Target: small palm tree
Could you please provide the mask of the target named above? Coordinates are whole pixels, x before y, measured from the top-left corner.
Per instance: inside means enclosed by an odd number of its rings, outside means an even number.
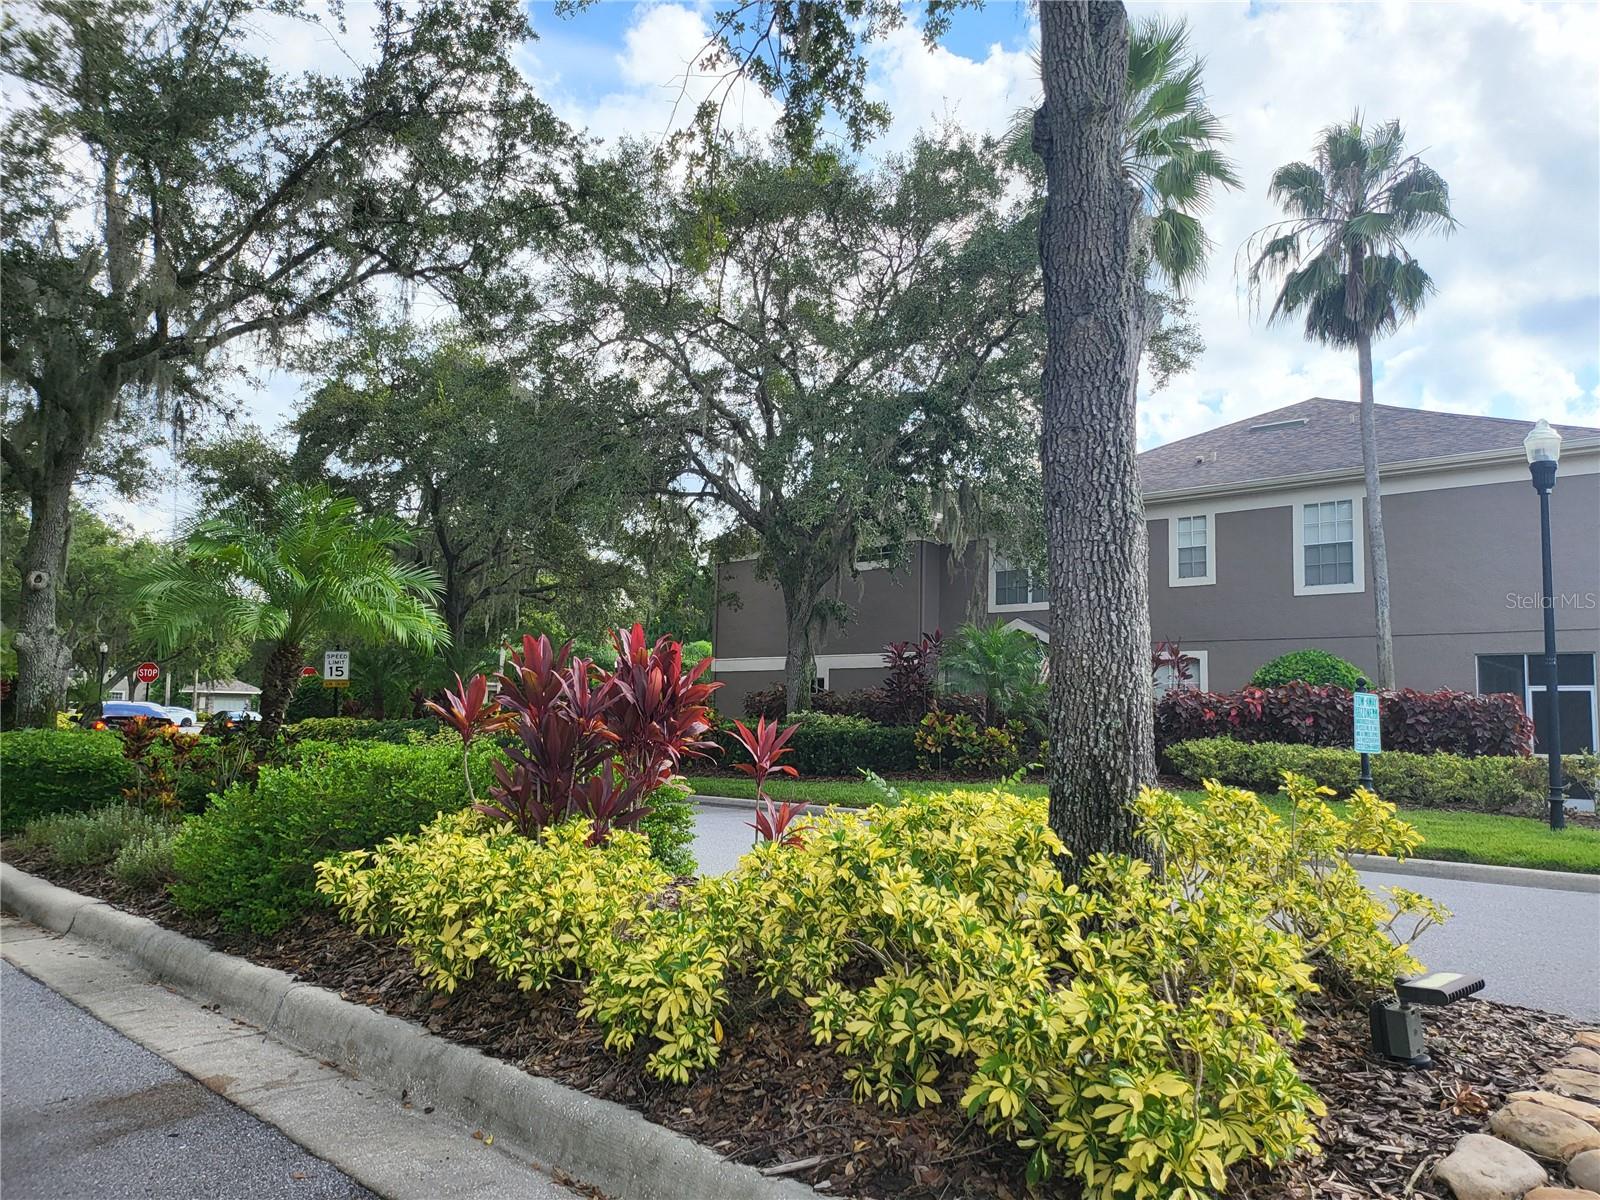
[[[283,488],[263,519],[230,514],[204,521],[191,528],[178,560],[155,570],[136,591],[141,626],[163,644],[175,644],[196,628],[226,629],[242,639],[271,641],[262,681],[261,734],[269,740],[280,726],[307,648],[324,640],[351,638],[435,648],[449,641],[445,626],[430,601],[440,585],[432,569],[396,560],[393,549],[410,541],[407,529],[388,517],[362,517],[355,502],[318,486]]]
[[[1004,719],[1022,714],[1038,702],[1043,692],[1043,647],[1039,641],[1025,632],[999,623],[984,625],[969,622],[961,627],[944,653],[941,665],[947,683],[957,690],[975,692],[984,698],[986,723],[993,725]]]
[[[1290,216],[1260,231],[1246,247],[1252,292],[1278,285],[1268,323],[1303,318],[1307,340],[1357,349],[1368,546],[1373,576],[1380,687],[1392,689],[1395,683],[1386,545],[1383,528],[1376,439],[1372,341],[1416,316],[1435,285],[1404,244],[1410,235],[1454,229],[1446,181],[1416,156],[1404,153],[1404,132],[1396,120],[1366,128],[1358,112],[1351,120],[1327,127],[1318,141],[1313,162],[1289,163],[1274,172],[1269,192]]]

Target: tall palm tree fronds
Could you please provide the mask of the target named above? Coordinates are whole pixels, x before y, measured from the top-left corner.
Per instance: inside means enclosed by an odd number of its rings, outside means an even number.
[[[1269,193],[1290,216],[1258,232],[1247,245],[1249,287],[1257,298],[1276,283],[1278,288],[1267,320],[1272,324],[1304,317],[1306,339],[1341,346],[1357,345],[1361,337],[1380,337],[1415,316],[1434,289],[1433,280],[1406,248],[1406,237],[1455,229],[1446,181],[1417,156],[1404,153],[1404,129],[1393,119],[1367,129],[1359,112],[1348,121],[1330,126],[1321,133],[1312,162],[1290,162],[1273,173]]]

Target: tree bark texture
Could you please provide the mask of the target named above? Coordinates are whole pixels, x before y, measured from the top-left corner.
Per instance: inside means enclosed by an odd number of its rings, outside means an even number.
[[[297,684],[298,673],[304,657],[303,646],[279,643],[269,655],[263,668],[262,689],[260,700],[261,712],[260,734],[263,745],[269,745],[283,723],[289,701]]]
[[[1047,348],[1044,370],[1042,453],[1052,623],[1049,731],[1050,823],[1070,853],[1062,869],[1075,878],[1095,853],[1145,854],[1129,801],[1155,779],[1146,536],[1137,472],[1134,388],[1140,328],[1132,240],[1138,196],[1120,167],[1121,127],[1128,55],[1127,17],[1121,3],[1060,3],[1040,5],[1042,72],[1046,99],[1035,120],[1035,146],[1047,169],[1047,195],[1040,228]]]
[[[1357,343],[1360,384],[1360,424],[1365,486],[1365,521],[1375,609],[1377,657],[1377,683],[1380,690],[1392,690],[1396,687],[1388,564],[1381,505],[1381,492],[1377,445],[1371,335],[1363,332],[1358,334]]]
[[[13,643],[18,657],[17,725],[24,727],[52,727],[64,697],[67,674],[72,664],[70,651],[56,623],[58,590],[67,564],[71,526],[70,503],[72,481],[78,468],[74,467],[53,472],[30,490],[30,523],[23,553],[18,627]]]
[[[814,675],[813,668],[812,636],[815,611],[815,590],[803,583],[793,587],[780,583],[785,612],[786,645],[785,676],[786,709],[790,716],[810,708],[810,681]]]

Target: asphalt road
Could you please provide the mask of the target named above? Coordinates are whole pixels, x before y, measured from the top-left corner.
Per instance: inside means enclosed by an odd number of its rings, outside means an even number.
[[[1453,912],[1450,922],[1424,931],[1413,949],[1428,968],[1482,975],[1486,981],[1483,998],[1592,1020],[1600,1018],[1600,895],[1363,871],[1363,878],[1370,888],[1403,887],[1434,898]],[[730,870],[752,842],[749,811],[703,805],[697,810],[695,851],[702,873],[719,874]]]
[[[372,1194],[323,1161],[7,963],[0,963],[0,1142],[0,1190],[8,1200],[110,1200],[160,1197],[187,1200],[367,1200]]]

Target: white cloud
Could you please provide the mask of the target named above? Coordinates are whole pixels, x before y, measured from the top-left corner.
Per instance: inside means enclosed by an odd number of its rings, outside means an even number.
[[[892,32],[884,42],[873,48],[869,97],[887,104],[894,120],[879,149],[904,147],[919,129],[948,122],[973,130],[1001,135],[1009,128],[1019,110],[1037,103],[1040,86],[1032,55],[1025,51],[1008,51],[998,44],[989,46],[983,60],[968,59],[939,46],[929,47],[918,30],[908,24]]]
[[[688,126],[699,104],[710,97],[720,103],[725,126],[761,132],[774,126],[778,108],[754,86],[728,77],[724,71],[704,69],[711,33],[704,13],[698,8],[673,4],[640,4],[612,61],[620,85],[595,99],[579,98],[582,81],[562,54],[566,38],[542,52],[537,42],[532,53],[534,79],[545,84],[545,98],[566,121],[607,142],[623,136],[657,139]]]

